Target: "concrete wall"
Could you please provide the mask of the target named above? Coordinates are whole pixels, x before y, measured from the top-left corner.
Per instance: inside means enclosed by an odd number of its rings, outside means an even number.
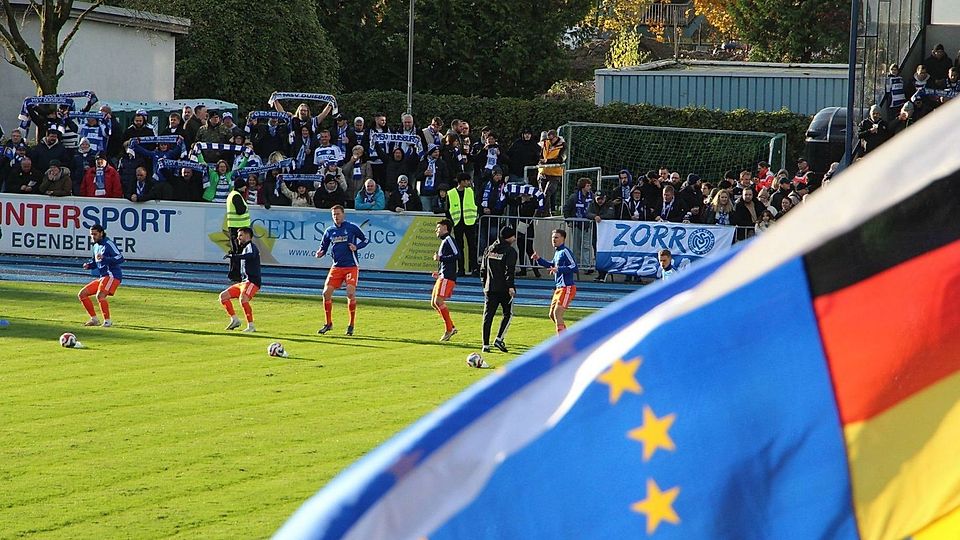
[[[102,100],[137,100],[150,101],[171,100],[174,96],[174,84],[175,40],[173,34],[89,20],[83,23],[66,51],[63,61],[64,76],[59,83],[59,91],[93,90]],[[4,62],[0,62],[0,121],[7,134],[18,125],[17,117],[24,97],[36,95],[36,90],[26,73]],[[35,48],[39,43],[39,32],[35,18],[28,18],[23,34]],[[72,26],[72,19],[61,35],[65,35]],[[81,97],[80,106],[86,102]]]

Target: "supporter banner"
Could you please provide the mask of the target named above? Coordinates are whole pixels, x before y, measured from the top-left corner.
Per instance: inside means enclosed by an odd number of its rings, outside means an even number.
[[[150,202],[138,204],[119,199],[64,198],[0,194],[0,253],[13,254],[86,257],[90,254],[89,226],[100,223],[128,259],[191,262],[220,263],[229,246],[223,205],[207,203]],[[432,233],[437,218],[421,214],[382,212],[359,212],[348,210],[347,219],[360,227],[371,243],[358,254],[362,268],[383,270],[432,271],[436,264],[432,259],[437,240]],[[252,207],[251,211],[252,223],[263,264],[299,267],[327,268],[332,262],[329,256],[319,259],[315,257],[323,232],[333,222],[329,211],[286,207]]]
[[[673,256],[673,265],[682,269],[691,262],[729,248],[733,243],[735,227],[671,223],[604,220],[598,224],[597,254],[596,267],[607,272],[651,277],[655,277],[659,266],[658,253],[661,249],[669,249]]]

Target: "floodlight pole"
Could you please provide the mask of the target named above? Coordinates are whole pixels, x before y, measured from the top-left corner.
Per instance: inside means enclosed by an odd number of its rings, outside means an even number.
[[[849,44],[848,87],[846,129],[845,150],[842,165],[842,169],[848,166],[852,163],[854,138],[854,114],[856,87],[857,42],[858,26],[860,10],[860,0],[851,0],[851,10]]]
[[[408,31],[408,47],[407,70],[407,113],[412,115],[413,87],[413,67],[414,35],[414,26],[415,0],[410,0]]]

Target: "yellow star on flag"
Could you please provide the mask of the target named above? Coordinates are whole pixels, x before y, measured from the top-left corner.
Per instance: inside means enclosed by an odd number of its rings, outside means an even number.
[[[655,415],[650,407],[645,404],[643,412],[643,425],[628,432],[628,437],[643,444],[643,461],[647,463],[658,448],[670,451],[675,450],[675,445],[668,433],[677,415],[672,413],[660,418]]]
[[[681,520],[672,507],[673,503],[680,491],[679,485],[663,492],[653,479],[647,479],[647,499],[633,503],[630,508],[636,512],[645,514],[647,519],[646,531],[648,535],[652,535],[663,521],[673,524],[678,524]]]
[[[611,404],[616,404],[625,390],[637,394],[641,393],[642,389],[636,379],[635,374],[641,363],[641,359],[639,357],[629,361],[616,360],[609,369],[599,376],[597,380],[603,384],[607,384],[610,388],[610,400]]]

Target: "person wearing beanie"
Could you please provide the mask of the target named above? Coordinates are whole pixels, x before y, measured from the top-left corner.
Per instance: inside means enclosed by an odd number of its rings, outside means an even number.
[[[94,167],[87,170],[81,185],[80,196],[87,197],[114,198],[123,198],[123,191],[119,174],[115,168],[107,161],[106,153],[102,152],[97,156]]]
[[[952,61],[946,54],[943,44],[937,44],[929,56],[924,60],[922,64],[926,69],[935,88],[942,89],[948,74],[948,70],[954,65]]]
[[[518,256],[513,246],[517,235],[512,227],[505,226],[500,229],[497,240],[487,247],[480,261],[480,277],[484,294],[484,301],[482,335],[482,352],[490,352],[490,336],[493,319],[498,309],[502,309],[503,316],[497,336],[493,343],[501,352],[508,352],[505,342],[505,335],[512,317],[513,300],[516,294],[514,278]]]
[[[153,129],[147,122],[147,118],[148,114],[146,110],[141,109],[136,111],[131,125],[127,127],[123,134],[121,142],[125,142],[133,138],[139,138],[156,136]]]

